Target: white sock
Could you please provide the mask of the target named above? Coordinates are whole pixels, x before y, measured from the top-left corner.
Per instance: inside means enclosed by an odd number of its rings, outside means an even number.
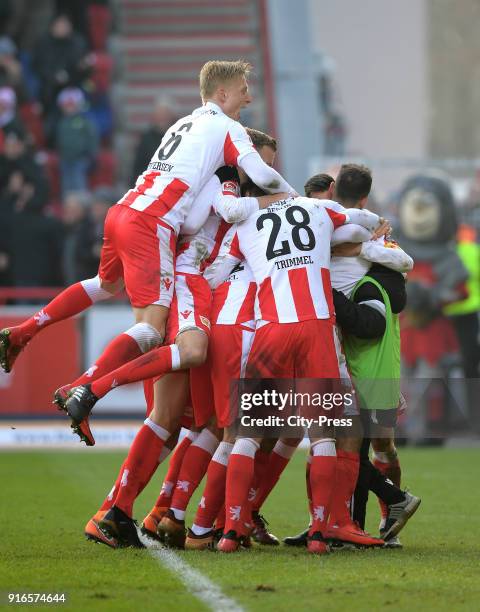
[[[335,439],[324,439],[318,440],[311,445],[311,449],[313,456],[336,456],[336,452]]]
[[[207,452],[212,456],[216,449],[219,444],[217,437],[209,430],[205,428],[200,433],[196,439],[191,446],[193,446],[201,448]]]
[[[221,441],[218,446],[211,460],[227,467],[229,459],[231,453],[234,445],[231,443]]]
[[[260,445],[253,439],[249,438],[239,438],[235,443],[232,450],[231,454],[237,454],[246,456],[251,457],[253,460]]]
[[[213,528],[199,526],[195,524],[193,524],[191,528],[191,530],[194,534],[198,536],[202,536],[211,531],[212,529]]]
[[[114,295],[102,288],[99,276],[97,275],[95,278],[88,279],[81,281],[81,285],[93,303],[94,303],[111,298]]]
[[[136,324],[124,332],[126,334],[132,337],[137,343],[143,354],[162,344],[163,338],[159,332],[151,325],[145,322],[141,322]]]
[[[180,510],[175,508],[170,508],[174,515],[177,520],[184,520],[186,512],[184,510]]]
[[[181,365],[181,362],[179,349],[177,345],[173,344],[174,345],[170,345],[172,362],[172,371],[179,369],[180,369]]]
[[[144,424],[150,428],[158,437],[165,441],[170,437],[170,432],[167,431],[167,430],[153,422],[148,416],[146,420],[145,418]]]
[[[286,445],[282,440],[278,440],[274,447],[272,452],[273,452],[286,459],[290,459],[298,447]]]

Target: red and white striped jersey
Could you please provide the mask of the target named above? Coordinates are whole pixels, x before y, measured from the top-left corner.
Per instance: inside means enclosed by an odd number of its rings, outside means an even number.
[[[244,261],[235,266],[226,281],[219,285],[213,293],[213,297],[211,317],[212,324],[233,325],[238,324],[249,323],[255,319],[254,307],[256,292],[256,284],[252,273],[247,263]]]
[[[243,157],[256,152],[244,127],[238,122],[230,118],[214,103],[208,102],[203,106],[196,109],[191,114],[181,119],[168,129],[146,170],[137,180],[134,188],[128,191],[119,203],[160,218],[178,232],[197,195],[216,170],[225,165],[239,165]]]
[[[258,200],[254,198],[240,198],[239,177],[221,182],[216,173],[208,182],[202,190],[194,205],[197,210],[192,210],[186,220],[183,228],[197,225],[200,217],[204,217],[204,210],[207,214],[206,220],[194,235],[182,235],[178,243],[176,265],[176,271],[191,274],[203,274],[209,283],[213,287],[211,280],[214,273],[210,271],[211,267],[215,268],[214,264],[227,235],[231,235],[232,224],[226,221],[223,217],[244,219],[254,212],[258,210]],[[227,272],[221,280],[223,281],[234,266],[230,266]]]
[[[345,208],[332,201],[298,197],[280,201],[252,215],[237,226],[237,232],[230,250],[234,254],[238,245],[237,257],[244,256],[251,269],[258,288],[255,307],[257,320],[285,323],[297,322],[312,319],[325,319],[334,316],[334,312],[330,278],[330,241],[335,228],[349,222],[352,213],[352,221],[373,230],[378,223],[378,216],[366,211]]]

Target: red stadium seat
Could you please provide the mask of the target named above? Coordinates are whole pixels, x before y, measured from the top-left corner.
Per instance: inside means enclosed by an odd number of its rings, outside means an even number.
[[[111,13],[109,7],[93,4],[88,7],[88,16],[90,40],[92,47],[95,51],[100,51],[105,49],[111,23]]]
[[[101,93],[107,92],[111,86],[113,66],[113,59],[109,54],[103,51],[97,51],[92,53],[93,59],[93,70],[92,79],[95,85],[96,92]]]

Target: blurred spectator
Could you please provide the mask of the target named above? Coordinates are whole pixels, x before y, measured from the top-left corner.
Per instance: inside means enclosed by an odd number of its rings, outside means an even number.
[[[33,191],[33,186],[27,183],[24,188],[28,192],[19,198],[12,218],[11,231],[12,243],[11,241],[12,275],[15,286],[33,287],[38,286],[60,286],[64,283],[60,263],[62,254],[63,228],[61,222],[56,218],[45,216],[42,208],[38,208],[37,203],[34,199],[27,195]]]
[[[18,207],[23,207],[16,202],[21,202],[32,189],[32,193],[27,197],[33,207],[40,209],[46,204],[48,196],[48,183],[42,167],[35,159],[28,147],[25,137],[22,133],[13,130],[5,136],[3,152],[0,156],[0,208],[4,210],[9,209],[13,210]]]
[[[77,88],[67,88],[59,94],[58,102],[62,115],[56,128],[55,139],[56,149],[59,155],[62,187],[62,192],[73,191],[86,191],[88,187],[88,175],[98,151],[98,132],[92,121],[83,113],[85,102],[85,98],[82,91]]]
[[[58,272],[61,250],[60,246],[62,241],[61,225],[57,220],[46,217],[43,212],[48,199],[48,190],[42,170],[27,149],[25,141],[12,132],[5,140],[5,150],[0,159],[0,208],[4,243],[1,248],[6,250],[8,268],[3,270],[4,277],[15,286],[44,286],[61,284],[62,279]]]
[[[5,137],[12,132],[21,135],[22,139],[25,139],[26,133],[23,125],[16,112],[16,95],[13,89],[9,87],[0,87],[0,153],[2,150]]]
[[[132,171],[132,182],[134,183],[140,174],[146,170],[147,166],[160,143],[166,131],[177,119],[170,101],[163,97],[156,100],[153,111],[151,124],[142,135],[136,149]]]
[[[88,223],[87,216],[91,200],[90,194],[86,192],[70,192],[66,194],[63,203],[63,213],[64,235],[63,256],[64,278],[65,284],[69,285],[86,278],[79,269],[78,260],[81,253],[86,248],[82,241],[84,233],[84,225]]]
[[[90,278],[97,274],[103,240],[103,233],[105,217],[110,207],[116,200],[112,188],[101,186],[96,189],[92,195],[90,207],[87,214],[85,222],[81,225],[79,249],[77,253],[77,267],[79,279]]]
[[[70,18],[64,14],[58,14],[51,22],[49,32],[38,41],[33,56],[33,68],[40,80],[40,100],[46,113],[53,104],[59,91],[63,88],[70,85],[80,85],[91,69],[87,57],[87,47],[85,39],[73,30]]]
[[[21,103],[25,102],[27,97],[22,68],[22,64],[16,56],[17,50],[15,43],[7,36],[0,36],[0,87],[10,87],[14,89]]]

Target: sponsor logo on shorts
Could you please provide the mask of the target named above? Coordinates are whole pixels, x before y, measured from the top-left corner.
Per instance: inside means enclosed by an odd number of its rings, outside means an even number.
[[[180,313],[184,318],[185,319],[187,319],[190,315],[192,311],[190,310],[185,310]]]
[[[171,286],[172,286],[172,281],[168,278],[164,278],[163,280],[162,278],[162,283],[167,291],[169,291]]]

